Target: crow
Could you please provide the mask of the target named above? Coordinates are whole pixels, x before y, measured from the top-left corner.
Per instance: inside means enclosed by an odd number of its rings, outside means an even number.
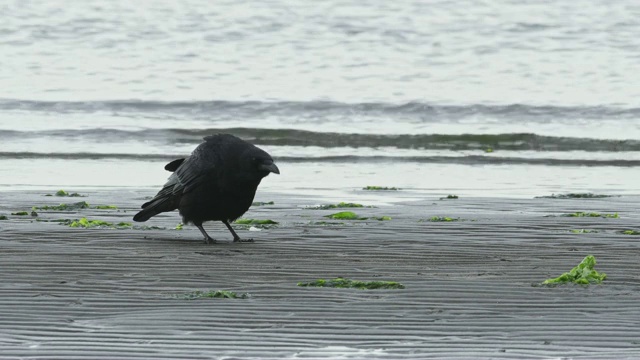
[[[160,213],[178,209],[184,224],[192,223],[202,232],[206,243],[216,242],[206,232],[202,225],[204,221],[221,220],[232,234],[235,242],[243,241],[229,225],[247,211],[252,203],[258,186],[263,178],[272,173],[281,173],[269,154],[257,147],[230,134],[215,134],[204,138],[204,142],[197,146],[190,156],[172,161],[165,166],[165,170],[173,172],[163,187],[154,198],[142,205],[142,210],[133,217],[134,221],[143,222]]]

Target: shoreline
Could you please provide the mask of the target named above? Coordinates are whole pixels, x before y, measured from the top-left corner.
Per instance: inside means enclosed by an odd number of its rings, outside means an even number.
[[[83,209],[73,212],[37,211],[41,220],[85,218],[128,223],[138,207],[154,190],[88,190],[83,198],[45,197],[45,191],[4,191],[0,214],[10,218],[0,222],[0,341],[1,357],[102,358],[345,358],[511,358],[515,357],[638,358],[640,266],[637,260],[640,243],[637,236],[618,234],[622,229],[639,229],[638,197],[628,196],[597,199],[549,199],[465,198],[441,201],[436,197],[390,201],[393,205],[374,208],[306,210],[301,206],[318,204],[317,199],[258,190],[256,201],[274,201],[275,205],[252,207],[244,217],[276,220],[280,225],[260,231],[237,230],[240,237],[252,236],[256,242],[236,244],[221,223],[204,223],[207,230],[219,243],[206,246],[195,226],[172,230],[181,221],[177,213],[163,214],[139,225],[155,226],[167,229],[80,229],[9,214],[36,206],[85,201],[92,205],[116,205],[118,210]],[[603,284],[588,286],[533,287],[537,283],[570,270],[591,253],[598,261],[596,269],[609,275]],[[389,280],[405,284],[405,290],[368,290],[297,287],[298,282],[341,276],[358,280]],[[178,299],[174,296],[197,290],[227,290],[250,294],[249,299]],[[349,209],[364,217],[391,216],[389,221],[336,221],[332,226],[318,225],[327,214]],[[619,219],[547,217],[577,211],[619,213]],[[341,200],[367,204],[368,194],[356,193]],[[444,222],[419,221],[435,216],[448,216],[466,221]],[[573,234],[570,229],[597,229],[599,233]]]

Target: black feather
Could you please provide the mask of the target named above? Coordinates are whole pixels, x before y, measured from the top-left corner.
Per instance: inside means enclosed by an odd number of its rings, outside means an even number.
[[[181,158],[173,161],[164,166],[165,170],[172,172],[175,172],[180,165],[185,161],[185,158]]]

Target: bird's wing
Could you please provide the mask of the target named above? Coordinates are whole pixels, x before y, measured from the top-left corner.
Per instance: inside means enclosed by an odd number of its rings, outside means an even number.
[[[186,193],[197,187],[204,182],[210,180],[215,176],[219,169],[220,157],[217,151],[208,146],[204,146],[206,143],[195,149],[191,156],[187,158],[177,168],[172,176],[176,176],[176,182],[173,188],[173,193]]]

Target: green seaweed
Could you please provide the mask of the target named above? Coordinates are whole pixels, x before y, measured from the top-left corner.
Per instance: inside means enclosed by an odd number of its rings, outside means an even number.
[[[253,201],[252,206],[261,206],[270,205],[274,205],[274,202],[272,201],[268,202],[254,202]]]
[[[339,220],[365,220],[368,218],[364,217],[360,217],[353,212],[347,211],[342,211],[344,212],[340,212],[324,216],[325,217],[330,219]]]
[[[379,217],[374,217],[375,220],[382,221],[387,221],[391,220],[391,217],[387,216],[383,216]]]
[[[598,233],[598,231],[597,230],[589,229],[572,229],[571,232],[576,234],[589,233]]]
[[[567,217],[593,217],[612,218],[619,218],[619,217],[618,213],[611,214],[590,212],[576,212],[574,213],[563,214],[560,216]]]
[[[620,232],[620,233],[626,235],[640,235],[640,231],[634,230],[625,230]]]
[[[4,215],[0,215],[0,220],[8,220],[8,217]]]
[[[179,225],[178,223],[174,229],[177,230],[183,230],[184,223],[183,225],[183,223],[179,223]]]
[[[230,291],[224,290],[208,291],[204,291],[198,290],[186,294],[176,295],[175,297],[180,299],[193,300],[203,298],[214,298],[237,299],[245,299],[249,297],[249,294],[245,293],[240,294]]]
[[[256,219],[238,219],[233,223],[241,225],[275,225],[279,223],[269,219],[262,220]]]
[[[371,191],[392,191],[401,190],[398,188],[394,187],[390,187],[372,186],[367,186],[361,189]]]
[[[607,195],[588,193],[569,193],[565,194],[553,194],[550,196],[540,196],[535,198],[541,198],[562,199],[579,199],[604,198],[613,197],[613,195]]]
[[[305,287],[323,287],[346,288],[353,288],[362,290],[369,289],[404,289],[405,287],[401,283],[390,281],[359,281],[339,277],[332,279],[320,279],[310,282],[305,283],[300,281],[296,286]]]
[[[25,211],[19,211],[21,212],[17,212],[11,213],[11,215],[22,216],[30,215],[29,214],[29,213]]]
[[[485,148],[484,152],[487,153],[493,153],[494,151],[495,150],[491,147],[486,147],[488,148]]]
[[[133,224],[126,222],[122,222],[115,224],[106,221],[98,220],[89,220],[84,217],[78,220],[69,220],[64,222],[64,224],[70,227],[79,228],[90,228],[99,227],[120,228],[131,228]]]
[[[95,209],[102,209],[117,210],[118,208],[117,206],[113,205],[99,205],[95,206]]]
[[[430,218],[426,220],[430,222],[452,222],[461,220],[459,218],[455,218],[438,216],[435,216]]]
[[[71,204],[67,204],[61,203],[60,205],[48,206],[42,206],[38,207],[34,206],[33,205],[32,210],[46,210],[67,211],[71,211],[81,209],[89,208],[90,206],[87,202],[83,201],[79,202],[78,202]]]
[[[541,283],[541,285],[554,286],[560,285],[568,283],[573,283],[582,285],[599,284],[606,279],[606,273],[598,273],[594,268],[596,264],[595,256],[589,255],[583,259],[581,263],[568,272],[563,274],[556,278],[548,279]]]
[[[54,194],[55,196],[64,197],[86,197],[77,193],[69,193],[63,190],[59,190]],[[44,195],[47,196],[52,196],[54,195],[48,194]]]
[[[317,206],[313,207],[308,207],[304,209],[315,210],[324,210],[340,208],[362,208],[366,206],[362,205],[363,204],[354,203],[341,202],[337,204],[330,204]],[[366,207],[370,207],[372,206],[368,206]]]

